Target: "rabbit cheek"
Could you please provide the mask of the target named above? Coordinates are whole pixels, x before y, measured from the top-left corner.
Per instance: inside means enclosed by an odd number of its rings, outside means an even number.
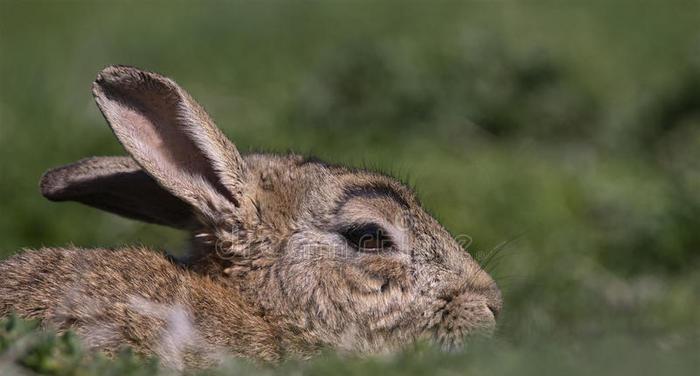
[[[360,321],[365,323],[365,328],[369,331],[367,335],[385,338],[387,332],[392,333],[389,337],[400,334],[393,330],[402,327],[407,315],[411,316],[408,302],[412,301],[407,295],[408,277],[407,266],[399,261],[380,256],[373,256],[347,269],[345,276],[352,293],[352,303]],[[386,333],[381,335],[377,333]]]
[[[369,256],[360,261],[360,267],[368,277],[367,284],[372,292],[376,293],[385,294],[392,293],[396,291],[401,292],[405,291],[408,287],[410,282],[407,264],[399,260],[395,260],[386,256]]]
[[[356,267],[352,266],[347,269],[344,273],[344,276],[350,289],[352,294],[367,295],[381,293],[385,291],[389,283],[389,280],[379,275],[374,275],[368,274],[364,271]]]

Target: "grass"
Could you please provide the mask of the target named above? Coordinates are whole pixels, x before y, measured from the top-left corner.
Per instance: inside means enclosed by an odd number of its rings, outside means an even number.
[[[241,150],[301,151],[332,161],[388,170],[415,186],[424,204],[455,234],[468,235],[473,241],[469,250],[484,260],[495,254],[487,266],[504,290],[505,308],[496,340],[472,345],[460,354],[441,354],[424,345],[389,358],[353,359],[331,353],[309,362],[259,367],[235,361],[212,373],[233,371],[265,374],[378,373],[506,374],[567,373],[633,374],[688,373],[699,367],[695,355],[700,334],[700,60],[699,5],[688,2],[595,2],[579,3],[439,2],[431,7],[419,2],[204,3],[197,6],[185,2],[105,3],[0,2],[0,8],[0,240],[0,258],[30,246],[74,244],[89,247],[143,243],[178,253],[183,247],[184,234],[119,218],[76,205],[50,203],[39,196],[36,182],[45,169],[90,155],[124,154],[93,104],[88,86],[101,66],[117,63],[134,65],[169,74],[201,101]],[[37,331],[32,325],[9,319],[0,337],[0,366],[51,374],[150,373],[155,364],[126,354],[113,361],[82,352],[76,340]]]

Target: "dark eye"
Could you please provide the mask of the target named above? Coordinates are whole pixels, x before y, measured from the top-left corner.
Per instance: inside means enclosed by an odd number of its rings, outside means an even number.
[[[391,239],[387,236],[382,228],[375,224],[359,224],[348,227],[341,231],[341,234],[346,238],[348,242],[359,250],[365,252],[377,252],[393,246]]]

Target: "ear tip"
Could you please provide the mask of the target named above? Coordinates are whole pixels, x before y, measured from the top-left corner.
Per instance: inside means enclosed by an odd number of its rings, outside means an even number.
[[[102,69],[97,75],[92,87],[93,96],[98,98],[104,95],[106,91],[110,91],[115,88],[120,88],[117,90],[131,90],[144,87],[145,84],[150,89],[156,88],[165,89],[175,86],[173,82],[167,78],[157,73],[126,65],[109,65]]]
[[[94,82],[93,83],[93,93],[97,94],[102,87],[106,85],[108,86],[112,86],[117,84],[132,83],[139,80],[139,77],[143,72],[137,68],[133,67],[118,65],[111,65],[104,68],[98,73]]]
[[[50,169],[43,174],[40,179],[39,186],[42,196],[52,201],[60,201],[62,198],[61,192],[63,191],[66,185],[65,180],[60,172],[60,169]]]
[[[88,165],[97,160],[95,157],[88,157],[71,164],[55,167],[44,172],[39,181],[39,186],[42,196],[52,201],[61,201],[66,199],[66,194],[67,190],[78,173],[76,167]]]
[[[127,76],[137,76],[140,74],[146,73],[147,72],[137,67],[125,65],[116,64],[114,65],[108,65],[98,72],[96,81],[108,80],[112,80],[116,78]]]

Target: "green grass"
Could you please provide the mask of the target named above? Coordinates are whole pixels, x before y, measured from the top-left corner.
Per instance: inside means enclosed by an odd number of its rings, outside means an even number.
[[[390,171],[415,186],[426,207],[455,234],[468,235],[473,241],[470,250],[484,260],[497,253],[486,266],[503,288],[505,306],[496,340],[473,344],[460,354],[441,354],[424,345],[392,357],[357,359],[329,354],[309,362],[259,368],[236,360],[218,372],[296,373],[475,374],[682,374],[698,369],[697,346],[700,339],[700,26],[700,5],[692,2],[438,2],[429,6],[422,2],[207,2],[198,6],[184,2],[0,2],[0,220],[0,258],[26,247],[72,244],[90,247],[143,243],[178,253],[184,246],[183,233],[129,221],[73,204],[52,204],[39,196],[36,182],[45,169],[90,155],[124,154],[92,102],[89,86],[97,71],[107,64],[131,64],[171,75],[201,101],[241,150],[300,151],[331,161]],[[0,336],[0,367],[56,374],[150,373],[156,365],[126,354],[113,361],[82,352],[75,338],[58,337],[9,320]]]

